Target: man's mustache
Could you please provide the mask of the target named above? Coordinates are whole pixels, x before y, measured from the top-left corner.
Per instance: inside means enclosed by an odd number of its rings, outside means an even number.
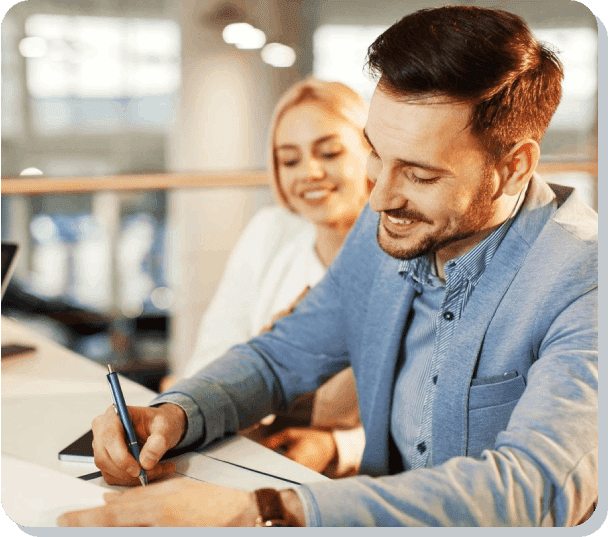
[[[394,209],[382,211],[388,216],[398,219],[410,220],[431,223],[423,214],[413,210],[405,208],[401,208],[397,209]]]

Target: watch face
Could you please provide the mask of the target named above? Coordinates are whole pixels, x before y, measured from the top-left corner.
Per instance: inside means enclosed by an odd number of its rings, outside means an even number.
[[[289,527],[287,521],[280,519],[270,519],[265,521],[258,517],[255,526],[258,527]]]
[[[272,527],[287,527],[289,526],[287,522],[286,521],[281,519],[282,520],[271,520],[266,522],[266,525]]]

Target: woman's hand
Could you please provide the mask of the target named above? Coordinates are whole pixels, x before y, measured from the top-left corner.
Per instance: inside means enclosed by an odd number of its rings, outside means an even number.
[[[322,473],[337,457],[337,447],[331,431],[321,429],[289,427],[261,441],[261,444],[273,450],[284,452],[285,456],[315,471]]]
[[[94,458],[96,466],[100,469],[107,484],[134,485],[140,484],[137,478],[141,467],[146,470],[149,479],[153,480],[170,475],[175,472],[175,465],[171,463],[159,463],[162,456],[179,442],[186,430],[187,422],[185,413],[178,405],[164,404],[157,407],[128,407],[138,441],[142,445],[139,464],[129,452],[125,441],[123,427],[112,406],[102,415],[95,418],[92,425]]]
[[[272,316],[272,320],[261,328],[260,333],[270,332],[273,328],[275,323],[284,317],[290,315],[294,311],[297,306],[305,297],[311,288],[310,286],[306,286],[304,289],[288,307]]]

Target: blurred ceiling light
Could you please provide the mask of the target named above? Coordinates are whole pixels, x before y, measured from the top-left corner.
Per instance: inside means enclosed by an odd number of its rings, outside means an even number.
[[[151,292],[150,299],[154,306],[159,309],[169,309],[173,302],[173,292],[169,288],[165,287],[158,287]]]
[[[139,300],[134,302],[126,303],[121,306],[121,310],[124,316],[130,318],[135,318],[143,313],[143,305]]]
[[[29,226],[31,234],[35,240],[42,244],[46,244],[54,242],[59,238],[58,229],[53,219],[49,215],[41,214],[32,219]]]
[[[278,43],[270,43],[264,47],[261,52],[262,60],[274,67],[289,67],[294,64],[296,57],[296,53],[291,47]]]
[[[243,36],[251,29],[254,29],[250,24],[246,23],[234,23],[226,26],[223,31],[222,34],[224,41],[229,44],[235,44],[241,40]]]
[[[246,34],[241,41],[236,43],[236,47],[240,49],[261,49],[264,45],[266,41],[266,35],[262,30],[252,27]]]
[[[29,167],[21,171],[19,175],[22,176],[43,175],[43,173],[40,169],[33,167]]]
[[[19,43],[18,47],[20,52],[23,57],[30,58],[37,58],[45,56],[48,49],[47,43],[45,39],[38,37],[32,36],[34,37],[26,37],[22,39]]]
[[[266,41],[266,37],[263,31],[252,26],[248,23],[234,23],[226,26],[223,31],[222,35],[225,42],[229,44],[235,44],[240,49],[259,49],[263,47]]]

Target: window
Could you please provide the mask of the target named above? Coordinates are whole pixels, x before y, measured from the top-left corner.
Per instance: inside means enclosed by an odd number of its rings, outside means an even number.
[[[72,131],[96,133],[128,129],[164,129],[171,125],[175,117],[176,97],[180,84],[180,27],[170,20],[36,14],[28,17],[25,23],[26,38],[20,43],[20,51],[26,58],[26,85],[32,101],[35,128],[39,134],[47,135]]]

